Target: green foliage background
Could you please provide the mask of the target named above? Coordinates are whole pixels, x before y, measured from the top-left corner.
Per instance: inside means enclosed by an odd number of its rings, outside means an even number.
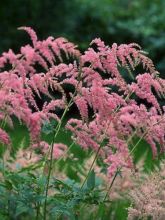
[[[150,53],[150,56],[156,64],[159,71],[164,72],[165,67],[164,66],[165,57],[164,53],[165,45],[165,15],[164,11],[165,5],[165,0],[82,0],[5,0],[7,1],[0,0],[0,19],[1,23],[0,28],[0,52],[12,48],[16,50],[24,43],[27,42],[27,36],[17,31],[17,27],[22,26],[32,26],[37,32],[38,36],[42,39],[50,35],[56,37],[63,36],[76,43],[83,49],[87,47],[92,39],[96,37],[100,37],[110,45],[114,42],[119,43],[124,43],[135,42],[140,44],[144,49]]]

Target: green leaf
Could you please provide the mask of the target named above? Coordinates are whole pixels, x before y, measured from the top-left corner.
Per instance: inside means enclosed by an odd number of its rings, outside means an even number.
[[[29,207],[27,207],[22,204],[21,204],[17,206],[16,216],[18,216],[24,213],[27,213],[29,209]]]
[[[95,174],[94,170],[92,170],[89,175],[87,181],[87,187],[91,189],[93,189],[95,186]]]
[[[8,190],[12,190],[13,187],[11,182],[7,180],[5,180],[5,186]]]
[[[46,134],[47,135],[53,132],[55,127],[56,122],[54,120],[50,122],[46,121],[45,122],[42,127],[42,132]]]
[[[71,211],[73,210],[67,209],[68,208],[64,205],[65,204],[54,207],[51,211],[51,213],[57,217],[57,216],[60,217],[58,216],[65,217],[69,217],[69,219],[74,220],[75,220],[75,217],[73,212]]]

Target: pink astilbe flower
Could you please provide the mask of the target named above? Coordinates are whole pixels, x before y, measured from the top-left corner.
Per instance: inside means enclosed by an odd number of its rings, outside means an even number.
[[[132,167],[132,155],[130,155],[129,147],[136,130],[136,137],[145,139],[150,144],[154,156],[158,155],[156,146],[160,145],[161,150],[165,150],[165,108],[159,104],[157,97],[162,98],[165,94],[165,80],[160,78],[152,62],[145,54],[137,44],[125,44],[117,45],[115,42],[112,47],[106,46],[104,42],[97,38],[91,42],[90,47],[82,55],[74,44],[63,38],[58,38],[48,37],[46,40],[40,41],[33,30],[28,27],[20,27],[29,34],[32,40],[32,45],[28,45],[22,46],[19,53],[15,54],[11,49],[0,56],[0,121],[5,120],[11,124],[12,116],[16,116],[20,122],[25,123],[30,132],[31,142],[39,144],[41,140],[40,136],[42,125],[45,121],[49,121],[53,118],[58,121],[61,121],[57,110],[68,108],[68,100],[71,99],[71,103],[76,104],[81,116],[80,120],[72,118],[67,123],[66,128],[70,130],[74,139],[82,148],[97,151],[100,149],[99,155],[106,164],[109,175],[112,176],[119,167]],[[56,145],[54,156],[58,156],[65,149],[60,145]],[[39,106],[36,97],[42,99],[43,95],[45,96],[47,101]],[[66,85],[72,85],[74,90],[66,95]],[[1,140],[9,143],[7,136],[3,135],[3,128],[1,128]],[[136,75],[134,70],[141,65],[144,71]],[[128,77],[120,73],[122,68],[128,71]],[[129,73],[134,79],[133,83],[128,83],[126,79],[130,78]],[[147,101],[147,104],[142,104],[141,100]],[[54,93],[58,95],[58,99],[56,99]]]
[[[162,94],[164,93],[164,89],[160,84],[158,79],[156,77],[155,79],[148,73],[143,73],[145,74],[141,74],[136,77],[137,81],[137,83],[132,83],[131,87],[130,85],[131,90],[135,92],[141,99],[145,99],[159,110],[160,110],[160,107],[158,102],[156,98],[151,89],[152,89],[152,86],[158,94]]]
[[[9,122],[11,118],[14,115],[22,122],[26,124],[30,132],[31,142],[39,141],[40,134],[42,125],[45,120],[49,121],[50,118],[54,118],[59,121],[59,118],[56,114],[56,110],[65,108],[67,101],[62,85],[69,82],[76,87],[77,83],[76,79],[78,71],[76,68],[76,64],[66,64],[62,63],[58,65],[56,63],[56,59],[62,59],[61,51],[65,52],[67,57],[71,56],[76,57],[80,56],[80,52],[77,50],[75,45],[62,38],[54,39],[51,37],[43,41],[38,41],[36,33],[30,27],[20,27],[30,35],[34,46],[26,45],[22,47],[19,54],[15,54],[11,49],[7,52],[3,53],[0,59],[0,101],[1,121],[8,119]],[[40,99],[44,93],[52,101],[43,103],[43,107],[39,107],[35,99],[36,94]],[[52,92],[58,91],[61,95],[61,100],[53,100]],[[44,72],[38,72],[35,65],[38,64],[42,66]],[[11,64],[11,68],[6,72],[6,65]],[[64,79],[68,82],[62,82]],[[64,78],[63,75],[67,76]]]
[[[29,35],[30,36],[34,46],[36,45],[38,38],[37,40],[37,36],[35,32],[32,28],[28,27],[21,27],[17,29],[21,30],[25,30]]]
[[[164,161],[161,165],[161,170],[153,172],[152,174],[142,179],[138,178],[136,178],[137,184],[136,182],[136,187],[133,188],[129,194],[129,197],[132,203],[132,204],[128,209],[128,220],[132,220],[136,218],[145,218],[152,217],[153,220],[163,220],[165,217],[165,181],[164,176],[165,178],[164,167]]]
[[[73,121],[68,122],[67,126],[73,133],[78,143],[85,148],[92,148],[96,150],[101,143],[99,138],[104,136],[103,140],[109,140],[109,147],[114,149],[113,151],[109,151],[109,155],[106,155],[105,161],[108,165],[109,174],[111,175],[121,166],[130,167],[132,163],[131,155],[129,153],[127,140],[133,135],[136,129],[136,135],[140,137],[144,135],[144,139],[151,145],[154,157],[157,153],[155,146],[158,142],[164,149],[164,113],[163,113],[155,95],[151,90],[151,86],[155,89],[156,93],[160,96],[164,94],[165,90],[163,83],[160,83],[159,77],[155,77],[156,71],[152,62],[149,58],[145,57],[144,53],[140,51],[140,47],[136,44],[122,45],[113,44],[111,48],[106,46],[99,38],[91,42],[95,43],[98,47],[96,52],[90,49],[83,55],[82,60],[86,66],[90,62],[90,66],[82,68],[82,75],[84,82],[84,87],[80,88],[80,92],[87,102],[90,107],[94,110],[95,115],[90,123],[86,122],[78,122],[72,123]],[[121,66],[134,70],[141,62],[143,67],[150,71],[150,72],[137,76],[137,82],[133,83],[130,86],[121,75],[118,67]],[[151,116],[150,110],[144,105],[139,105],[136,100],[130,97],[134,92],[139,98],[144,99],[146,98],[149,103],[151,103],[156,112],[156,116]],[[116,86],[125,93],[122,96],[115,92],[114,93],[110,86]],[[103,74],[107,72],[110,75],[108,79],[103,78],[97,69],[102,70]],[[97,133],[89,126],[95,124],[93,121],[97,121]],[[150,132],[157,127],[160,127],[159,134],[155,132],[153,136]],[[157,126],[152,122],[155,117],[157,117]],[[84,110],[83,104],[80,111]],[[111,143],[113,140],[118,140],[114,143]],[[143,81],[143,77],[147,79]],[[98,126],[102,124],[103,126]]]
[[[80,112],[82,118],[87,119],[88,117],[88,106],[87,102],[84,98],[83,96],[78,96],[75,98],[75,102]]]
[[[10,143],[10,139],[8,135],[5,131],[0,128],[0,142],[6,145],[9,145]]]

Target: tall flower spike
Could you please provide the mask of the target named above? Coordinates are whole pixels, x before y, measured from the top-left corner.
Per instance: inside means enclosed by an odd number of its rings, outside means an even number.
[[[34,48],[36,46],[38,38],[37,40],[37,36],[34,30],[30,27],[19,27],[18,30],[23,30],[27,32],[31,38]]]

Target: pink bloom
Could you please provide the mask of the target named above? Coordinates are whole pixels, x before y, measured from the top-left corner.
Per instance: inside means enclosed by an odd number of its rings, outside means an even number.
[[[101,144],[101,149],[99,155],[107,165],[109,175],[112,175],[118,167],[132,167],[132,158],[129,154],[129,141],[136,131],[136,136],[144,139],[150,144],[154,157],[157,152],[156,146],[158,143],[163,151],[165,148],[165,138],[164,134],[165,128],[165,107],[162,107],[158,101],[157,95],[161,98],[165,93],[165,81],[159,77],[152,62],[141,50],[138,44],[124,44],[118,45],[115,43],[110,47],[105,45],[100,39],[96,39],[91,42],[90,47],[82,56],[76,45],[63,38],[57,38],[49,37],[45,40],[39,41],[35,32],[30,27],[22,27],[31,37],[33,45],[26,45],[20,49],[19,53],[15,54],[11,49],[0,56],[0,120],[8,119],[6,121],[11,123],[13,116],[16,117],[28,127],[32,144],[39,144],[41,140],[41,128],[45,120],[49,122],[51,117],[60,122],[60,117],[58,113],[58,109],[65,109],[70,98],[77,106],[83,120],[71,119],[67,122],[66,128],[72,132],[72,137],[82,148],[97,151]],[[120,72],[121,67],[127,70],[134,70],[137,65],[142,65],[144,70],[135,77],[135,81],[129,84]],[[53,153],[54,159],[62,156],[66,149],[66,146],[62,144],[55,144]],[[9,145],[9,137],[1,128],[0,133],[0,141]],[[134,96],[135,94],[137,98],[143,99],[150,104],[150,108],[145,104],[140,104]],[[48,151],[49,145],[41,143],[41,148],[44,152]],[[66,87],[69,83],[74,91],[67,94]],[[43,94],[47,101],[42,101]],[[38,71],[38,64],[42,72]],[[95,43],[96,49],[92,48]],[[88,111],[94,113],[89,115]],[[67,59],[67,64],[63,61]]]
[[[0,142],[6,145],[9,145],[10,143],[10,139],[8,135],[5,131],[0,128]]]
[[[77,96],[75,99],[75,102],[80,112],[81,116],[83,119],[87,119],[88,117],[88,106],[87,101],[83,98],[85,97],[80,96],[82,97]]]
[[[21,27],[17,29],[21,30],[25,30],[30,36],[34,46],[36,45],[37,41],[37,36],[35,32],[32,28],[28,27]]]

